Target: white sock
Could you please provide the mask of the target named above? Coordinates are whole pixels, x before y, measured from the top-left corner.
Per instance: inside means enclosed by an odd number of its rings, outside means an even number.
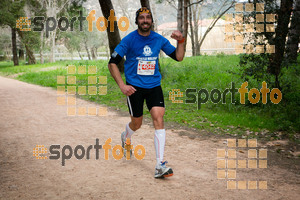
[[[131,138],[131,137],[134,132],[129,126],[129,122],[126,126],[126,130],[125,139],[128,138],[132,139]]]
[[[165,129],[157,129],[159,130],[155,130],[155,134],[154,141],[156,153],[157,167],[163,160],[164,153],[165,141]]]

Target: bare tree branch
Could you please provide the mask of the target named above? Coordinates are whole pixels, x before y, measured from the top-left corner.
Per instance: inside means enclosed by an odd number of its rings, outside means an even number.
[[[230,9],[232,8],[232,7],[235,3],[235,1],[232,1],[232,2],[228,8],[224,10],[220,15],[219,13],[219,16],[213,20],[207,29],[200,42],[200,48],[204,40],[207,35],[215,25],[220,18]],[[223,6],[219,9],[218,13],[220,12]],[[224,4],[222,5],[225,5],[225,1]]]
[[[166,0],[167,3],[171,6],[177,10],[178,10],[174,0]]]
[[[199,0],[201,1],[194,2],[189,4],[188,7],[192,6],[192,5],[201,3],[205,0]]]

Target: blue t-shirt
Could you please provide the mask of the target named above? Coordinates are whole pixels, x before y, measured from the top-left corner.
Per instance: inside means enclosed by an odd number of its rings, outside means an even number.
[[[139,87],[149,89],[153,88],[160,85],[161,75],[159,71],[158,58],[161,49],[163,51],[168,55],[169,55],[175,51],[176,49],[166,38],[155,32],[151,31],[149,36],[143,36],[139,34],[137,30],[135,30],[122,39],[122,40],[114,50],[122,57],[126,56],[126,60],[124,64],[124,69],[126,80],[129,84]]]

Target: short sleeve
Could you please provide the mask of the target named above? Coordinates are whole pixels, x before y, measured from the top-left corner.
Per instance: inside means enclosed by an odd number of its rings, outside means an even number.
[[[169,40],[165,39],[167,38],[162,37],[163,42],[162,43],[162,47],[161,49],[168,55],[169,55],[175,51],[177,49],[172,45],[170,44]]]
[[[125,36],[117,46],[114,51],[115,51],[122,57],[124,57],[127,53],[129,45],[129,37],[126,36],[126,38]]]

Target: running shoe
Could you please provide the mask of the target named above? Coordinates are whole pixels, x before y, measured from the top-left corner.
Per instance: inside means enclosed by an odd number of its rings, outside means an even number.
[[[155,169],[155,173],[154,177],[157,178],[161,178],[168,177],[173,175],[173,171],[172,168],[168,167],[166,167],[167,161],[163,162],[161,162],[161,163],[158,167],[157,165]]]

